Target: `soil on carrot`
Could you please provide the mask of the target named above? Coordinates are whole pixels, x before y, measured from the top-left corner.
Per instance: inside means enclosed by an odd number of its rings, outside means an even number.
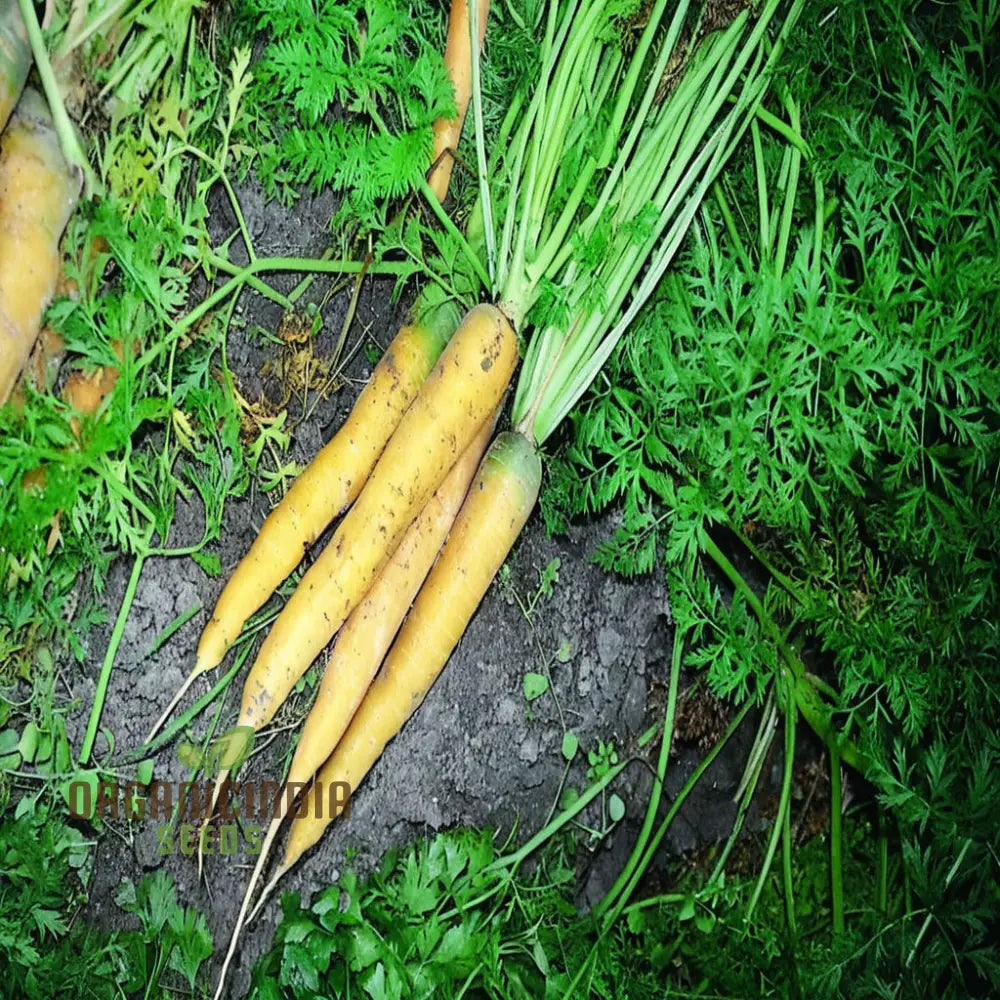
[[[626,804],[626,818],[592,848],[581,834],[581,907],[600,897],[620,870],[635,839],[649,793],[659,737],[639,748],[637,738],[661,719],[672,632],[666,593],[658,574],[630,581],[608,575],[588,560],[594,546],[614,528],[613,518],[574,526],[566,537],[549,538],[536,513],[513,552],[506,578],[495,581],[443,675],[353,797],[350,817],[342,818],[284,880],[283,891],[298,891],[305,898],[335,881],[348,862],[359,873],[370,869],[387,849],[444,828],[473,825],[522,839],[545,824],[564,784],[563,734],[571,729],[582,748],[564,783],[580,790],[587,782],[587,751],[612,741],[619,758],[637,757],[613,789]],[[190,559],[151,559],[146,563],[113,671],[102,724],[115,735],[114,762],[139,744],[193,664],[196,641],[225,579],[247,549],[270,505],[267,497],[254,493],[228,505],[222,541],[214,547],[224,575],[212,580]],[[97,848],[87,919],[107,927],[123,918],[112,902],[121,880],[163,867],[176,879],[180,900],[204,911],[215,940],[213,979],[217,974],[255,858],[241,841],[233,855],[207,857],[204,881],[198,883],[196,858],[182,854],[176,837],[166,854],[156,820],[131,822],[110,820]],[[736,789],[754,727],[746,724],[693,794],[671,830],[664,849],[675,856],[726,837],[732,826]],[[291,211],[265,204],[251,185],[239,195],[259,253],[322,253],[328,243],[323,226],[333,207],[327,199],[301,199]],[[373,366],[366,350],[358,349],[345,369],[343,385],[325,398],[309,397],[310,414],[295,428],[291,458],[306,463],[343,420]],[[258,738],[240,779],[279,781],[311,693],[307,684]],[[287,398],[273,362],[281,348],[232,330],[227,359],[247,400]],[[105,594],[110,624],[92,631],[85,666],[68,679],[81,709],[71,721],[69,737],[77,746],[93,699],[95,681],[131,567],[122,561],[112,571]],[[391,302],[392,283],[368,279],[360,295],[347,352],[365,335],[384,347],[404,317],[406,303]],[[243,996],[254,961],[269,947],[280,912],[279,890],[247,933],[230,976],[229,996]],[[670,799],[696,765],[720,720],[691,702],[691,731],[671,759],[665,798]],[[350,296],[349,289],[328,301],[314,351],[320,359],[334,349]],[[238,311],[247,328],[280,329],[280,309],[249,296]],[[199,506],[178,510],[171,545],[189,544],[203,533]],[[191,776],[172,745],[155,759],[155,779],[175,783]],[[242,679],[239,674],[224,696],[217,732],[235,722]],[[196,607],[201,609],[151,656],[154,639],[175,617]],[[524,674],[549,672],[552,688],[528,702]],[[551,595],[539,594],[540,573],[556,559],[561,561]],[[191,725],[192,732],[204,737],[220,705],[216,701]],[[208,691],[217,674],[198,680],[179,711]],[[310,297],[319,302],[329,286],[317,281]],[[95,754],[100,761],[109,751],[102,735]],[[219,232],[231,225],[220,205]]]

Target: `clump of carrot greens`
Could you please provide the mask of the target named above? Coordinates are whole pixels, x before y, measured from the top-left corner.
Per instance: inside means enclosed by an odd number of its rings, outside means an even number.
[[[784,887],[774,914],[764,917],[765,876],[738,896],[740,921],[779,920],[805,995],[970,995],[996,988],[1000,969],[988,928],[996,919],[996,900],[981,888],[998,850],[995,813],[998,576],[1000,529],[995,498],[1000,439],[996,416],[1000,285],[994,265],[998,229],[996,144],[987,138],[996,100],[995,5],[959,4],[946,12],[856,3],[826,18],[813,12],[786,53],[780,115],[801,140],[774,143],[764,122],[752,131],[752,152],[711,192],[694,239],[641,318],[636,336],[613,353],[606,376],[572,416],[568,455],[556,461],[543,507],[551,525],[621,502],[625,523],[595,554],[607,569],[634,575],[665,567],[675,619],[692,637],[686,661],[718,696],[741,706],[763,702],[784,713],[785,778],[765,861],[781,868]],[[803,904],[792,789],[796,718],[817,712],[803,682],[821,692],[826,723],[818,729],[829,751],[830,845],[824,894]],[[701,880],[696,899],[711,899],[726,870],[722,862]],[[779,974],[773,956],[747,953],[752,976]],[[808,930],[817,905],[824,918],[822,939]],[[817,51],[845,53],[844,61],[816,61]],[[860,805],[842,817],[851,792]]]

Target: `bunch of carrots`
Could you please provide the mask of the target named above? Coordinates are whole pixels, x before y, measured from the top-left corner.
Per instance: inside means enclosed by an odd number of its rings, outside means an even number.
[[[249,617],[267,601],[330,522],[343,516],[332,537],[302,578],[262,645],[244,684],[237,726],[256,731],[270,722],[297,682],[332,639],[337,638],[287,776],[287,788],[311,787],[309,797],[342,782],[355,789],[438,677],[535,505],[543,473],[539,450],[590,385],[671,262],[708,191],[761,106],[778,54],[804,0],[765,0],[756,11],[727,3],[655,0],[642,8],[642,21],[620,23],[611,0],[548,0],[539,70],[516,94],[490,158],[485,150],[479,89],[479,53],[489,1],[453,0],[446,55],[460,116],[435,128],[435,164],[423,193],[439,214],[454,148],[470,103],[475,117],[480,199],[468,227],[466,248],[486,298],[455,325],[415,307],[413,320],[392,341],[347,420],[270,514],[253,545],[225,586],[199,643],[191,680],[220,664]],[[260,899],[319,838],[332,818],[312,800],[295,814],[283,860]],[[283,795],[281,815],[272,822],[245,897],[218,987],[219,995],[255,890],[294,796]],[[507,429],[495,434],[519,360],[519,336],[527,343]]]

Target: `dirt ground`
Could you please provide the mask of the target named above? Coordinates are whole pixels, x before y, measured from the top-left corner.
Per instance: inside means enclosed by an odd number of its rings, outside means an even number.
[[[611,738],[622,757],[636,752],[636,738],[661,716],[673,632],[665,590],[657,575],[631,582],[607,575],[587,560],[597,542],[613,528],[614,515],[601,521],[574,526],[566,537],[549,538],[536,514],[510,558],[509,584],[527,601],[537,590],[539,572],[556,556],[562,561],[552,598],[541,598],[529,622],[505,585],[495,582],[452,659],[420,710],[391,745],[355,795],[350,817],[340,821],[286,879],[284,887],[308,897],[338,878],[348,847],[358,850],[351,865],[364,872],[389,848],[444,828],[466,825],[493,826],[505,837],[515,823],[521,840],[544,824],[563,780],[562,736],[566,727],[578,734],[583,751]],[[103,722],[116,736],[116,758],[138,745],[190,668],[197,638],[224,580],[210,578],[190,559],[153,559],[146,564],[112,675]],[[107,925],[122,919],[112,900],[123,875],[136,879],[161,865],[174,876],[181,900],[205,912],[216,943],[215,978],[253,861],[243,852],[209,859],[200,885],[193,857],[158,854],[155,822],[115,823],[99,842],[88,919]],[[675,855],[727,835],[735,811],[732,799],[753,730],[751,725],[716,762],[674,825],[665,850]],[[291,211],[264,205],[251,188],[240,194],[259,254],[322,253],[330,203],[303,199]],[[580,849],[581,906],[600,895],[617,873],[634,841],[650,786],[650,769],[637,758],[615,788],[627,806],[626,818],[595,850]],[[349,381],[296,429],[292,457],[305,462],[339,425],[371,367],[360,350],[348,369]],[[86,664],[72,682],[80,708],[71,737],[76,742],[93,698],[95,681],[130,569],[125,562],[114,567],[106,592],[110,623],[91,634]],[[244,777],[278,779],[308,698],[304,692],[256,742],[262,748],[245,767]],[[227,575],[247,549],[269,506],[266,497],[255,495],[228,504],[223,538],[213,546]],[[389,302],[390,282],[366,282],[348,348],[366,331],[383,347],[403,316],[403,306]],[[230,996],[244,995],[254,961],[269,947],[280,911],[277,894],[246,936],[230,979]],[[230,335],[229,361],[248,399],[278,389],[258,374],[271,347],[254,346],[237,330]],[[564,642],[570,643],[570,659],[552,666],[554,690],[528,705],[521,690],[525,671],[538,671]],[[339,333],[346,295],[327,304],[316,353],[329,353]],[[698,761],[697,748],[680,746],[668,773],[666,805]],[[197,506],[179,510],[170,544],[182,545],[201,538],[201,511]],[[242,309],[246,322],[275,330],[279,311],[257,297],[246,296]],[[155,778],[178,782],[188,775],[172,746],[156,758]],[[148,655],[154,637],[178,615],[196,606],[201,608],[153,657]],[[220,729],[235,720],[240,677],[227,693]],[[567,783],[583,788],[586,764],[580,754]],[[194,734],[206,733],[215,705],[192,724]],[[212,679],[200,679],[184,705],[206,692]],[[223,206],[216,215],[220,235],[230,225]],[[96,747],[98,761],[108,752],[102,738]],[[658,740],[644,751],[654,761]],[[328,285],[319,280],[313,290],[320,296]]]

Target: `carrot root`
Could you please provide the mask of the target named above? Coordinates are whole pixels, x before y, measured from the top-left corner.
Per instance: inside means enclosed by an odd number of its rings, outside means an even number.
[[[245,681],[238,724],[257,729],[269,722],[299,679],[365,595],[408,528],[500,402],[517,363],[517,335],[503,314],[493,306],[479,305],[468,313],[396,429],[359,496],[340,524],[330,542],[308,570],[271,629]]]
[[[2,138],[0,153],[0,406],[6,401],[39,333],[42,316],[55,291],[59,275],[59,239],[75,207],[81,184],[80,174],[64,161],[46,101],[30,88],[23,93]]]
[[[187,692],[198,675],[198,674],[191,672],[184,681],[151,729],[145,740],[146,743],[150,743],[170,716],[178,704]]]
[[[282,867],[284,872],[318,841],[333,818],[323,816],[318,789],[345,782],[353,793],[390,741],[420,704],[446,663],[481,600],[527,520],[537,498],[542,468],[533,444],[517,432],[499,434],[487,454],[438,559],[425,582],[385,662],[332,756],[319,772],[303,814],[293,821]]]
[[[454,164],[453,154],[458,145],[472,92],[471,81],[472,73],[471,30],[468,5],[475,2],[478,6],[478,47],[483,45],[491,0],[452,0],[444,61],[455,90],[456,116],[451,119],[438,119],[433,125],[433,146],[432,161],[434,165],[428,177],[428,183],[438,202],[443,202],[449,186]]]
[[[240,908],[226,955],[221,969],[214,1000],[220,1000],[230,965],[235,953],[240,933],[247,920],[247,912],[249,908],[254,888],[259,880],[267,861],[275,838],[279,830],[288,805],[283,803],[281,815],[273,819],[261,846],[261,850]]]
[[[215,781],[208,811],[204,818],[206,824],[214,815],[220,794],[223,787],[231,772],[231,770],[227,768],[220,771]],[[203,874],[204,858],[203,843],[201,837],[199,836],[197,852],[197,871],[198,881],[200,882]]]
[[[280,880],[287,871],[288,867],[282,864],[275,872],[269,882],[265,885],[257,902],[250,914],[246,923],[252,923],[260,912],[276,886]]]

